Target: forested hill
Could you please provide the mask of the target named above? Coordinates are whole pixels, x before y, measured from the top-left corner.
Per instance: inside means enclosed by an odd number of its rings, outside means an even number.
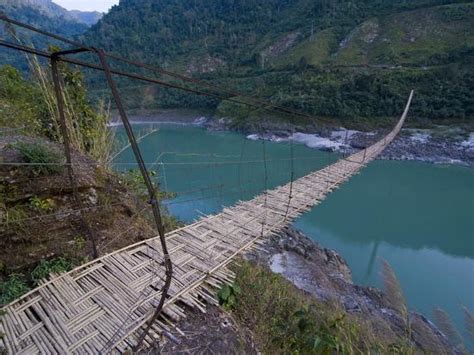
[[[98,21],[102,14],[95,12],[68,11],[50,0],[0,0],[0,11],[12,18],[70,38],[84,33],[90,26]],[[30,44],[39,49],[46,50],[50,44],[55,44],[43,36],[33,34],[28,31],[22,31],[15,27],[16,36],[24,43],[30,45]],[[21,69],[26,69],[26,61],[23,54],[0,48],[0,64],[12,64]],[[0,23],[0,36],[4,39],[11,41],[16,41],[6,29],[4,24]]]
[[[473,84],[474,4],[470,2],[431,0],[390,1],[386,0],[349,1],[345,0],[193,0],[123,0],[85,34],[87,42],[128,57],[136,58],[181,72],[231,85],[247,92],[254,92],[282,104],[305,110],[316,115],[352,119],[358,117],[387,117],[399,112],[411,87],[418,91],[413,113],[421,119],[472,119],[474,110],[472,91]],[[198,98],[194,99],[159,90],[143,92],[135,88],[129,97],[143,106],[221,106],[221,111],[228,106]]]

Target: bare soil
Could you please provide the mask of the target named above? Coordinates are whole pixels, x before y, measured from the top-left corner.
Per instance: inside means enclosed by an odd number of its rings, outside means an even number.
[[[0,266],[0,279],[14,272],[27,273],[42,260],[65,256],[79,263],[92,258],[92,246],[90,237],[82,221],[81,215],[73,196],[71,183],[65,166],[57,173],[39,175],[33,171],[33,167],[28,165],[10,165],[26,163],[15,147],[15,142],[34,143],[40,142],[59,155],[64,156],[62,146],[42,139],[21,136],[0,138],[0,224]],[[74,169],[79,193],[84,208],[83,213],[97,241],[98,250],[101,255],[153,236],[153,231],[139,213],[144,207],[118,178],[84,155],[73,152]],[[48,200],[48,208],[40,209],[34,207],[32,199]]]

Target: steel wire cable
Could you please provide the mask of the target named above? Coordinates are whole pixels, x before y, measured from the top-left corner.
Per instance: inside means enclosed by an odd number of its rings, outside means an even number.
[[[262,163],[265,161],[262,159],[260,160],[238,161],[215,161],[193,162],[162,162],[144,163],[148,166],[159,166],[163,165],[170,166],[177,166],[200,165],[204,167],[226,165],[253,164]],[[17,162],[0,162],[0,166],[67,166],[67,163],[39,163]],[[280,162],[295,160],[321,160],[321,157],[314,156],[310,157],[302,156],[304,157],[298,157],[293,159],[289,158],[273,159],[269,159],[265,160],[267,163]],[[138,164],[135,162],[115,162],[111,164],[114,166],[134,166]],[[82,165],[86,165],[97,166],[97,163],[91,163],[89,164],[81,162]]]

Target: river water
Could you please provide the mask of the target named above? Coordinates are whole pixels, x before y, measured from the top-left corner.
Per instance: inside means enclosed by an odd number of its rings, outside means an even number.
[[[440,307],[448,312],[466,339],[462,309],[463,304],[474,312],[474,170],[469,168],[404,161],[375,161],[330,196],[323,203],[299,218],[294,224],[315,241],[340,253],[350,265],[355,283],[380,287],[380,262],[383,258],[390,263],[399,278],[410,308],[421,312],[430,318],[434,307]],[[157,131],[145,137],[139,144],[150,169],[156,171],[162,189],[177,193],[177,198],[165,202],[170,212],[188,224],[203,214],[219,212],[223,206],[229,206],[240,200],[249,199],[265,189],[289,182],[293,173],[295,179],[339,159],[337,154],[318,151],[299,144],[254,141],[234,132],[210,132],[196,127],[167,125],[154,125]],[[135,167],[132,151],[126,150],[115,161],[116,169],[126,169]],[[136,131],[150,129],[149,125],[134,125]],[[120,127],[117,132],[118,139],[125,136]],[[474,344],[467,344],[472,349]]]

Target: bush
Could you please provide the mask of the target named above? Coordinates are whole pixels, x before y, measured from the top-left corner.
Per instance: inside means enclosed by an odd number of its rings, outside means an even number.
[[[22,142],[14,144],[15,149],[19,152],[26,163],[33,164],[31,169],[35,176],[42,175],[50,175],[60,173],[63,167],[63,163],[60,155],[52,150],[44,144],[38,143],[32,143],[30,144]]]
[[[132,169],[122,174],[122,176],[127,186],[142,202],[148,203],[149,200],[148,191],[146,187],[144,179],[139,170],[136,169]],[[166,233],[182,226],[182,223],[175,217],[171,215],[166,207],[162,204],[160,207],[160,211],[162,216],[162,220]],[[175,193],[163,191],[161,190],[156,177],[158,172],[150,171],[150,175],[159,200],[172,199],[176,197]],[[151,207],[142,212],[142,216],[154,225],[154,218],[151,212]]]
[[[22,295],[29,291],[29,287],[27,285],[23,275],[19,274],[11,274],[7,281],[0,283],[0,304],[7,304],[13,301]]]
[[[48,278],[51,273],[56,273],[56,274],[65,272],[70,271],[73,267],[72,263],[64,258],[60,257],[49,261],[44,260],[40,262],[40,264],[31,272],[31,277],[35,285],[38,285],[41,280]]]
[[[53,199],[49,198],[42,199],[37,196],[34,196],[30,198],[29,203],[30,207],[34,210],[40,213],[43,213],[50,212],[54,209],[55,203]]]
[[[219,303],[222,306],[226,309],[230,310],[234,308],[236,303],[237,297],[240,295],[241,291],[239,287],[240,286],[233,284],[235,285],[225,285],[218,291],[218,295]]]

